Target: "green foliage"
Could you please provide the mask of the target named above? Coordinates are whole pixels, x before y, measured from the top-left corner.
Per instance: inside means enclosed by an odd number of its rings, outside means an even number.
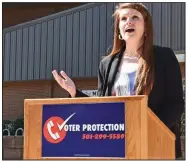
[[[20,128],[24,129],[24,119],[22,118],[17,118],[19,119],[11,120],[3,120],[3,130],[6,129],[8,129],[10,131],[10,135],[13,135],[14,136],[17,129]]]

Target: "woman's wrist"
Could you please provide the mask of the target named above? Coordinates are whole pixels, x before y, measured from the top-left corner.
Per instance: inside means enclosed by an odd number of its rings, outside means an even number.
[[[75,98],[76,94],[76,88],[74,91],[70,93],[71,97],[74,98]]]

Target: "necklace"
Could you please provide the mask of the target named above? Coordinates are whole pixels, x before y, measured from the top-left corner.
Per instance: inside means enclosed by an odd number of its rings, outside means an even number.
[[[131,54],[125,53],[124,54],[124,58],[137,59],[138,59],[142,56],[138,55],[138,53],[136,52],[132,52]]]

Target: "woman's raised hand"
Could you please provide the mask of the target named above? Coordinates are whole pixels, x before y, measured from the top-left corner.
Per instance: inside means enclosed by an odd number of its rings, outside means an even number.
[[[56,70],[53,70],[52,73],[55,79],[60,86],[68,92],[70,92],[68,93],[72,96],[70,97],[75,97],[76,93],[76,88],[74,83],[67,75],[64,71],[62,71],[60,72],[61,76],[58,74]]]

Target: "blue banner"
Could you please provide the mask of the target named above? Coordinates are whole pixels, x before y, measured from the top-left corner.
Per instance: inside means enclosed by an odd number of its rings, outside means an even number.
[[[112,157],[125,157],[125,103],[98,103],[96,104],[69,104],[47,105],[43,105],[42,124],[42,157]]]

